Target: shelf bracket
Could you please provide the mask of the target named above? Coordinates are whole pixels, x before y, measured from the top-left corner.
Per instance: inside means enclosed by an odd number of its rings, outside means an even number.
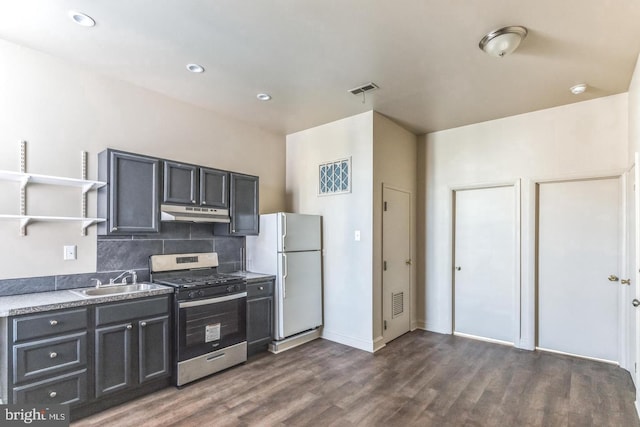
[[[81,209],[81,217],[86,219],[87,213],[87,192],[91,189],[92,185],[90,184],[86,184],[82,186]],[[87,151],[81,151],[81,178],[85,181],[87,178]],[[84,220],[81,232],[81,236],[87,236],[87,227],[92,224],[88,224]]]
[[[24,218],[20,219],[20,235],[22,236],[26,236],[26,229],[31,220],[30,218]]]
[[[19,211],[20,215],[26,215],[26,188],[29,178],[27,177],[20,181],[21,188],[20,189],[20,202]],[[21,141],[20,146],[20,173],[26,173],[26,141]],[[26,236],[26,227],[29,221],[27,220],[21,220],[21,225],[20,236]]]

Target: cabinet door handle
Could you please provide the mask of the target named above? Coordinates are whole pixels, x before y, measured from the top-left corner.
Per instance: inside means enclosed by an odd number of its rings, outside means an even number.
[[[117,231],[118,229],[118,227],[112,227],[112,230],[110,231]]]
[[[130,330],[131,328],[132,330],[132,325],[130,324],[129,323],[126,327],[126,329]]]
[[[50,352],[49,357],[52,359],[56,358],[59,355],[55,352]]]
[[[264,290],[264,287],[263,286],[259,286],[258,288],[260,291]]]
[[[49,393],[49,397],[51,398],[55,398],[57,395],[58,394],[54,391],[52,391]]]
[[[56,320],[50,320],[49,322],[51,326],[56,326],[58,323],[58,321]]]
[[[144,327],[148,324],[147,323],[143,321],[144,322],[140,322],[140,326],[143,327]]]

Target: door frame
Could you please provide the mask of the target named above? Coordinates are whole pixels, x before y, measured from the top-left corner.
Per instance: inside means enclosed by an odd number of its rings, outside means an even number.
[[[521,303],[521,290],[522,286],[521,267],[522,262],[521,237],[521,223],[522,219],[521,206],[521,179],[497,182],[450,186],[451,208],[451,263],[450,267],[451,281],[451,330],[453,335],[458,335],[495,343],[520,347],[521,335],[521,326],[522,322],[521,315],[522,310]],[[500,188],[503,187],[514,187],[515,212],[514,225],[514,258],[515,262],[514,267],[514,334],[512,342],[505,342],[505,341],[473,336],[455,332],[455,253],[456,249],[455,242],[456,220],[456,192],[459,191]]]
[[[570,175],[559,177],[537,178],[530,181],[532,199],[531,208],[531,213],[534,223],[532,230],[533,235],[531,240],[533,244],[533,266],[531,270],[529,279],[533,285],[533,335],[534,341],[533,350],[538,350],[538,325],[539,317],[538,254],[539,246],[538,242],[539,224],[538,218],[539,210],[539,184],[606,179],[618,179],[619,183],[620,207],[619,228],[618,233],[620,240],[620,257],[618,269],[621,275],[627,271],[626,249],[627,239],[626,208],[627,210],[626,183],[628,169],[597,173]],[[626,352],[628,345],[625,323],[628,309],[624,303],[625,288],[621,285],[618,292],[618,303],[619,307],[618,314],[618,365],[626,369],[628,365]],[[607,363],[611,361],[568,354],[571,356],[594,360]],[[561,354],[566,354],[561,352],[555,352]]]
[[[384,190],[388,189],[405,193],[409,195],[409,249],[410,259],[412,262],[410,266],[408,307],[409,325],[409,331],[414,330],[413,325],[413,310],[415,274],[415,256],[413,248],[415,242],[411,240],[414,229],[413,201],[412,200],[413,194],[408,190],[387,184],[383,182],[382,185],[381,198],[382,202],[380,207],[381,211],[380,223],[381,227],[380,232],[380,290],[381,328],[381,334],[383,345],[387,342],[385,337],[384,322],[384,293],[385,295],[383,266],[384,260],[384,205]]]

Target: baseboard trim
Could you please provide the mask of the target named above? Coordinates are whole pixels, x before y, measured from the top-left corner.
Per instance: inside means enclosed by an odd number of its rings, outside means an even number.
[[[375,344],[373,340],[365,340],[337,333],[324,329],[322,332],[322,338],[325,339],[352,347],[372,353],[376,351]]]
[[[454,332],[453,335],[455,336],[487,342],[497,344],[514,347],[514,343],[502,340],[495,339],[469,334],[458,332]]]
[[[423,330],[424,329],[428,331],[442,334],[446,334],[450,335],[454,331],[452,331],[450,326],[446,327],[443,327],[442,325],[426,322],[421,324],[425,325],[424,326]]]
[[[601,362],[617,366],[620,366],[619,362],[606,359],[585,356],[561,351],[548,349],[541,347],[535,347],[535,351],[541,351],[556,354],[574,357],[582,359],[590,360],[594,361]]]
[[[374,353],[383,348],[387,345],[386,344],[384,341],[384,337],[382,336],[380,336],[373,340],[373,351]]]

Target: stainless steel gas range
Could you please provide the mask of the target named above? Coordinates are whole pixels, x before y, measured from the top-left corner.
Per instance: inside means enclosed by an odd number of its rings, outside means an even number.
[[[216,252],[167,255],[155,255],[150,257],[150,266],[151,278],[153,282],[174,287],[174,383],[179,386],[243,362],[247,361],[246,324],[246,284],[244,278],[217,273],[218,259]]]

